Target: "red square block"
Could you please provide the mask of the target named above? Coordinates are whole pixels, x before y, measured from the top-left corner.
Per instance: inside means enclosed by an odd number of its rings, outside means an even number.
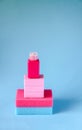
[[[53,105],[53,101],[52,90],[48,89],[47,91],[45,88],[44,93],[44,97],[42,98],[24,98],[24,90],[23,89],[19,89],[17,90],[16,99],[16,107],[52,107]]]

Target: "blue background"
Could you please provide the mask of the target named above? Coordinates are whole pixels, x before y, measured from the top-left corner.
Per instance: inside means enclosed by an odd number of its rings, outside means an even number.
[[[16,129],[23,130],[21,129],[34,130],[43,130],[41,129],[50,130],[81,130],[82,128],[82,0],[68,0],[70,1],[64,0],[40,0],[42,1],[34,0],[36,1],[31,0],[27,1],[28,0],[0,0],[0,130],[12,130]],[[16,89],[23,88],[23,75],[27,72],[26,63],[30,51],[36,51],[39,53],[39,57],[41,62],[41,71],[45,76],[45,88],[50,88],[53,90],[54,102],[54,107],[53,111],[54,111],[53,115],[49,116],[44,116],[46,115],[40,116],[19,116],[15,115],[15,101]]]

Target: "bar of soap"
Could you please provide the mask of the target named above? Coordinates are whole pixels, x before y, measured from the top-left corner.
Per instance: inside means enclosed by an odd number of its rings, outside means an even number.
[[[27,96],[28,98],[31,97],[33,98],[38,97],[36,98],[44,97],[44,76],[42,75],[39,76],[41,77],[34,79],[36,78],[28,78],[28,77],[26,74],[24,77],[24,95],[25,99]]]

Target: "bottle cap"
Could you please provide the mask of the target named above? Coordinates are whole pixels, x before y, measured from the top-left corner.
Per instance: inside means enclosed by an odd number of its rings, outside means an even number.
[[[37,60],[38,58],[38,53],[36,52],[31,52],[29,55],[29,59],[32,60]]]

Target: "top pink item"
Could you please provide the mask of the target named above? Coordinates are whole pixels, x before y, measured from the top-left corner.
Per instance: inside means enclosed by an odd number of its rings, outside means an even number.
[[[39,61],[37,52],[32,52],[31,54],[30,52],[29,58],[27,63],[28,73],[28,77],[31,78],[39,78],[40,74],[39,75],[40,71],[40,61]]]

